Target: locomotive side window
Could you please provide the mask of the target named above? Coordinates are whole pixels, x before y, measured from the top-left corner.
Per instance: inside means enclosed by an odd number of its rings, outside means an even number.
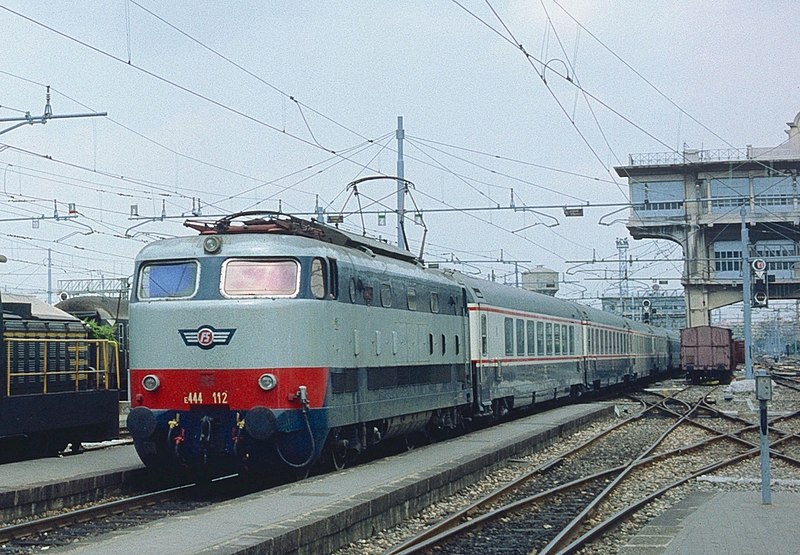
[[[138,294],[139,299],[154,299],[187,298],[195,294],[197,288],[198,266],[197,261],[182,261],[178,262],[155,262],[144,265],[140,268]]]
[[[311,265],[310,286],[313,296],[318,299],[322,299],[325,297],[327,276],[325,264],[321,258],[314,258]]]
[[[221,290],[224,295],[229,297],[252,296],[293,297],[299,292],[299,265],[296,261],[288,260],[230,259],[224,263]]]
[[[338,274],[338,265],[336,259],[330,258],[328,259],[329,273],[329,294],[332,299],[336,299],[339,297]]]
[[[348,289],[349,291],[349,297],[351,302],[354,303],[356,302],[356,281],[354,277],[350,277]]]
[[[381,305],[388,308],[392,306],[392,290],[390,284],[383,283],[381,284],[380,297]]]
[[[439,305],[439,297],[438,293],[434,292],[431,293],[430,302],[430,308],[432,313],[439,313],[440,308]]]
[[[415,288],[409,287],[407,290],[407,305],[409,310],[413,311],[417,311],[417,294]]]

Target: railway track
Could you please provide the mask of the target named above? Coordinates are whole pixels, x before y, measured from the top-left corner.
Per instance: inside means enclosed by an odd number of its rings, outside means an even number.
[[[81,508],[72,508],[58,514],[33,519],[0,528],[0,555],[28,553],[69,545],[92,536],[98,536],[134,526],[141,526],[153,521],[178,513],[185,513],[211,504],[225,501],[252,492],[254,486],[242,483],[232,476],[215,479],[212,483],[180,485],[129,497],[104,502]]]
[[[718,409],[710,400],[710,388],[689,388],[666,396],[657,392],[644,392],[632,397],[642,406],[640,411],[609,429],[595,435],[569,451],[540,465],[516,479],[385,552],[389,555],[437,552],[524,553],[575,553],[600,539],[657,499],[691,480],[758,457],[758,430],[755,423]],[[800,468],[800,412],[787,412],[771,418],[770,425],[772,459]]]

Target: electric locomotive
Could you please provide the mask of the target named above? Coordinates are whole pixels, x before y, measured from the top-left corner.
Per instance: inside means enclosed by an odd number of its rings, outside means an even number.
[[[471,401],[464,288],[441,274],[427,272],[415,257],[389,245],[284,215],[243,213],[200,227],[200,236],[161,240],[145,247],[137,257],[134,286],[129,307],[131,407],[127,425],[142,460],[149,466],[215,472],[306,467],[323,457],[338,468],[371,445],[402,435],[460,426]]]
[[[513,409],[659,375],[671,367],[674,337],[665,332],[573,303],[465,276],[457,272],[427,268],[408,251],[315,222],[271,212],[244,212],[213,222],[187,221],[200,235],[157,241],[145,247],[137,258],[129,312],[131,404],[128,427],[140,457],[150,467],[206,474],[242,471],[280,472],[298,468],[301,474],[317,461],[340,468],[374,445],[395,437],[436,436],[461,428],[472,418],[498,419]]]

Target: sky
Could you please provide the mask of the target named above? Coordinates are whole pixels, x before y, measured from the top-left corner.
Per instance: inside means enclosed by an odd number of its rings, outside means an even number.
[[[343,228],[395,241],[395,181],[375,180],[348,187],[356,178],[397,174],[397,116],[403,116],[405,178],[412,182],[406,201],[410,249],[418,254],[424,237],[424,259],[514,284],[518,271],[542,265],[561,274],[560,297],[591,299],[619,292],[616,239],[628,238],[629,274],[629,291],[645,291],[659,278],[679,289],[681,248],[666,241],[632,240],[625,227],[628,184],[613,171],[635,153],[777,145],[786,138],[786,125],[800,110],[800,54],[794,22],[800,21],[800,3],[789,1],[491,0],[278,2],[266,1],[209,2],[129,0],[90,2],[0,0],[0,119],[43,115],[48,84],[54,116],[107,112],[106,116],[61,119],[10,129],[17,122],[0,122],[0,251],[9,261],[0,266],[0,287],[7,292],[55,297],[67,280],[130,278],[136,253],[149,241],[194,233],[182,224],[196,210],[208,218],[244,210],[279,210],[308,218],[319,205],[329,214],[345,214]],[[584,217],[565,217],[563,208],[583,205]],[[415,225],[412,212],[420,212],[426,226]]]

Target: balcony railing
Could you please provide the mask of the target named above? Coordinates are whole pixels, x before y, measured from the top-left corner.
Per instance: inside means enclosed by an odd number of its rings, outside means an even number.
[[[749,159],[748,149],[729,148],[727,149],[687,150],[680,152],[675,151],[667,152],[643,153],[629,154],[629,160],[630,166],[641,166],[672,165],[714,161],[739,161]]]

